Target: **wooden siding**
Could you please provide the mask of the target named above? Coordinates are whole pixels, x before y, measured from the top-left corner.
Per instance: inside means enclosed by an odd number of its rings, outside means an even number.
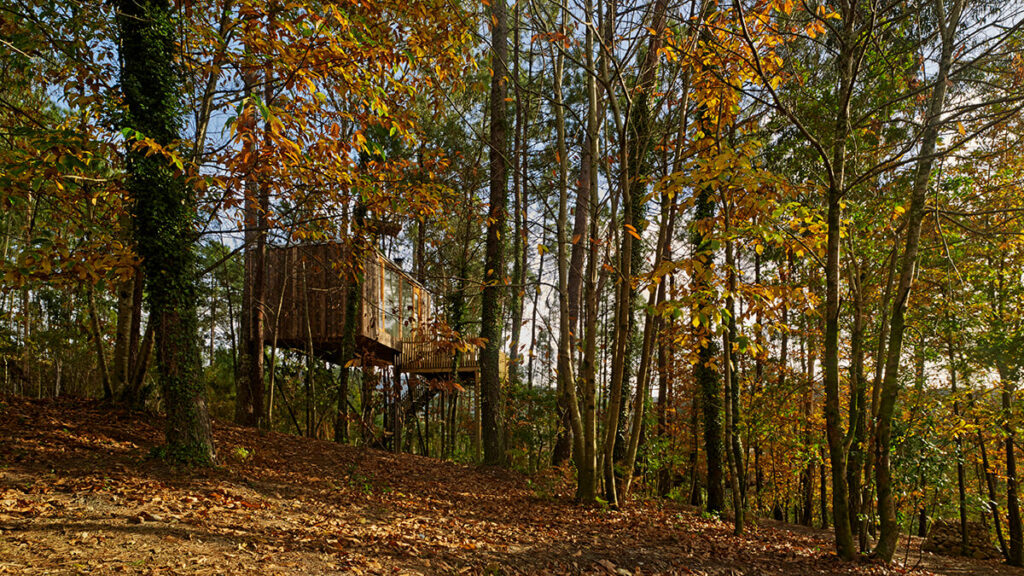
[[[279,347],[306,350],[311,342],[314,352],[333,362],[349,361],[338,357],[342,341],[347,290],[345,278],[351,266],[348,253],[339,242],[268,248],[265,281],[267,314],[266,343],[275,343]],[[362,282],[357,340],[365,359],[373,365],[397,364],[406,373],[443,376],[451,372],[452,361],[451,352],[438,350],[437,345],[425,339],[418,329],[430,318],[432,297],[424,287],[376,250],[364,256],[361,268]],[[459,371],[462,377],[477,378],[480,369],[477,352],[463,354]],[[507,375],[507,358],[501,355],[501,377]]]
[[[267,308],[267,326],[265,332],[267,343],[273,342],[276,335],[277,346],[304,349],[311,340],[316,348],[331,345],[340,345],[344,321],[346,290],[342,277],[348,258],[342,246],[336,243],[305,245],[284,248],[268,247],[265,292],[265,301]]]
[[[311,341],[316,352],[330,356],[336,354],[342,341],[347,290],[345,276],[351,267],[350,256],[339,242],[268,248],[266,282],[267,327],[265,331],[267,343],[277,342],[280,347],[306,349]],[[403,341],[415,339],[418,328],[431,314],[431,296],[420,284],[376,250],[364,256],[361,268],[362,280],[361,300],[359,305],[360,321],[357,331],[357,337],[364,349],[374,355],[376,360],[390,363],[394,361]]]

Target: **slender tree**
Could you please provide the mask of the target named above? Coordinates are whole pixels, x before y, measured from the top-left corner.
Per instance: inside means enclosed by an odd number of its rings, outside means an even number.
[[[508,160],[506,99],[507,93],[508,33],[506,0],[492,0],[489,10],[491,24],[491,86],[489,108],[490,117],[489,140],[489,205],[485,253],[484,282],[481,305],[481,337],[487,341],[480,353],[481,375],[481,408],[484,463],[490,465],[503,465],[505,461],[502,382],[499,368],[502,343],[502,303],[505,290],[505,234],[507,215],[507,164]]]
[[[925,214],[925,204],[935,158],[935,153],[942,124],[957,32],[966,0],[954,0],[947,9],[943,2],[936,1],[934,15],[939,26],[941,52],[936,75],[931,90],[925,128],[921,136],[921,149],[912,185],[905,242],[890,323],[891,331],[875,426],[877,437],[875,445],[875,477],[881,530],[875,553],[888,562],[895,552],[899,534],[899,525],[897,521],[890,464],[891,425],[899,388],[898,376],[907,311],[919,251],[922,222]]]

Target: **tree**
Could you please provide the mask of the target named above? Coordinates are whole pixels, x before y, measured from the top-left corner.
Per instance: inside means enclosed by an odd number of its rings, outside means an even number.
[[[161,0],[121,0],[117,20],[122,61],[121,86],[126,107],[123,122],[123,132],[128,143],[127,190],[133,201],[135,239],[145,274],[149,313],[154,326],[158,379],[167,415],[166,428],[167,456],[172,459],[197,464],[213,463],[215,456],[200,367],[197,310],[197,273],[195,255],[195,191],[186,180],[182,164],[174,148],[180,142],[181,110],[176,63],[176,29],[171,3]]]
[[[502,385],[499,369],[502,340],[502,303],[505,290],[505,234],[507,214],[507,112],[506,108],[508,51],[507,46],[507,12],[504,0],[495,0],[490,3],[491,31],[491,88],[489,106],[490,118],[489,147],[490,177],[489,181],[490,201],[487,226],[484,285],[481,308],[481,337],[487,341],[480,353],[484,463],[490,465],[503,465],[505,461],[505,450],[502,411]]]
[[[899,530],[894,503],[889,457],[891,434],[891,422],[899,387],[897,379],[901,357],[906,312],[918,256],[922,223],[925,212],[925,201],[932,175],[932,171],[953,60],[955,41],[965,4],[965,0],[954,0],[947,10],[942,2],[936,2],[934,15],[939,26],[941,49],[937,73],[933,81],[925,127],[920,138],[920,153],[911,190],[910,206],[907,215],[906,242],[900,267],[900,274],[890,322],[891,330],[875,428],[877,437],[875,445],[875,475],[881,530],[875,553],[890,562],[898,544]]]
[[[252,427],[258,426],[264,417],[264,342],[266,309],[264,280],[266,273],[267,215],[270,209],[268,183],[259,179],[258,139],[256,101],[272,102],[273,98],[272,66],[265,66],[265,76],[260,83],[256,68],[254,49],[247,45],[242,73],[246,103],[246,116],[239,122],[244,156],[251,162],[246,169],[243,216],[244,222],[244,266],[245,276],[243,285],[241,329],[241,347],[235,413],[235,423]],[[257,42],[256,21],[253,14],[244,17],[244,39],[249,43]],[[275,10],[273,3],[267,9],[267,32],[274,26]],[[265,138],[269,139],[270,126],[267,121]],[[225,13],[230,12],[230,1],[225,5]],[[264,89],[262,95],[258,93],[261,84]]]

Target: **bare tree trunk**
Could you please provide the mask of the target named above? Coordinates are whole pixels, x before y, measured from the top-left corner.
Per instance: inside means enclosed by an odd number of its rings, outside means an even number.
[[[276,373],[277,345],[279,333],[281,312],[287,290],[288,275],[284,275],[282,281],[279,298],[275,308],[273,329],[271,339],[270,363],[269,368],[269,399],[267,407],[267,429],[273,430],[273,420],[274,398],[276,385]],[[347,439],[347,419],[344,423],[346,437]],[[345,399],[347,402],[347,394],[346,392]]]
[[[871,518],[873,510],[874,456],[877,439],[875,432],[875,426],[885,362],[884,357],[888,345],[889,315],[883,312],[879,319],[878,335],[873,358],[874,370],[871,386],[871,400],[867,415],[866,426],[867,443],[864,458],[863,484],[861,499],[861,523],[859,541],[860,552],[867,552],[870,546],[869,531],[873,534],[873,522]],[[891,252],[888,265],[886,283],[879,309],[883,311],[889,310],[896,277],[897,251],[895,247]]]
[[[334,441],[340,443],[347,443],[349,439],[349,414],[348,399],[350,392],[350,363],[356,358],[356,338],[360,323],[362,287],[361,281],[362,275],[365,271],[365,250],[362,237],[366,206],[358,201],[353,210],[353,221],[348,244],[346,248],[349,258],[350,268],[342,271],[346,280],[345,306],[342,329],[342,338],[339,354],[339,385],[335,418]]]
[[[107,356],[103,342],[103,334],[99,321],[93,286],[87,287],[87,303],[91,329],[93,333],[93,337],[105,400],[109,401],[113,399],[114,395],[111,383],[111,376],[107,360]]]
[[[800,523],[808,527],[813,526],[813,504],[815,456],[810,449],[814,441],[813,436],[814,432],[811,421],[814,405],[813,401],[816,361],[816,343],[813,336],[812,328],[806,328],[808,334],[801,342],[802,355],[805,362],[805,370],[804,377],[805,383],[803,403],[804,433],[804,447],[807,452],[807,461],[801,473],[800,480],[801,497],[800,514]],[[806,327],[810,323],[804,323]]]
[[[559,49],[554,59],[555,114],[559,163],[558,169],[559,181],[559,197],[556,229],[557,239],[558,292],[559,310],[559,328],[557,360],[557,389],[559,397],[559,403],[569,413],[573,449],[576,454],[582,454],[584,437],[582,418],[579,407],[571,355],[573,340],[571,332],[574,325],[572,316],[569,287],[569,272],[567,227],[568,209],[568,153],[566,141],[565,113],[563,91],[564,53]],[[561,27],[564,34],[567,15],[563,10]]]
[[[121,401],[128,405],[131,409],[142,409],[148,397],[144,387],[145,377],[149,369],[154,344],[153,329],[153,324],[151,321],[148,325],[133,363],[129,381],[121,393]]]
[[[481,305],[481,337],[487,341],[480,354],[481,378],[481,409],[484,461],[485,465],[504,465],[506,460],[503,424],[503,395],[499,367],[502,342],[502,306],[505,278],[504,242],[507,214],[507,121],[506,117],[507,35],[506,0],[491,0],[488,10],[491,22],[492,71],[490,101],[490,130],[489,149],[490,179],[489,183],[490,199],[485,254],[485,274]]]
[[[840,408],[839,344],[841,231],[842,199],[846,191],[847,140],[851,131],[851,102],[854,92],[860,52],[857,5],[851,2],[842,7],[842,28],[838,35],[839,46],[838,67],[838,110],[834,121],[831,172],[827,193],[826,290],[823,368],[824,377],[826,434],[831,470],[833,511],[835,516],[835,541],[837,554],[844,559],[853,559],[856,555],[849,518],[848,505],[849,501],[846,475],[848,448]]]
[[[245,144],[253,161],[245,187],[244,212],[245,227],[244,272],[241,318],[241,340],[242,352],[239,364],[238,386],[235,410],[235,422],[245,426],[259,426],[264,412],[263,400],[264,384],[263,342],[265,326],[264,295],[265,253],[266,248],[265,215],[269,207],[266,186],[254,176],[258,166],[258,152],[256,146],[256,124],[255,109],[251,104],[249,114],[246,118],[245,127],[251,134]],[[252,98],[258,83],[254,64],[249,63],[243,73],[246,97]],[[264,102],[270,103],[273,99],[270,78],[271,70],[265,70],[263,81],[265,89]],[[249,17],[244,24],[247,36],[255,34],[255,18]],[[268,30],[274,26],[274,10],[272,2],[268,10]],[[270,145],[269,134],[265,134],[266,143]]]
[[[650,94],[657,89],[657,66],[662,40],[662,32],[666,25],[667,0],[656,0],[652,12],[650,44],[639,66],[633,102],[626,115],[627,122],[620,137],[621,150],[620,183],[622,191],[623,220],[619,250],[615,330],[611,381],[605,431],[604,452],[605,462],[604,471],[606,498],[613,507],[619,505],[615,474],[615,449],[619,428],[620,413],[623,403],[623,391],[628,380],[629,348],[635,326],[633,302],[636,293],[632,281],[641,260],[639,250],[639,233],[642,229],[641,220],[645,176],[648,170],[648,152],[652,148]]]
[[[120,395],[128,381],[130,376],[131,364],[130,347],[132,336],[134,303],[133,301],[135,280],[134,276],[118,284],[115,289],[117,298],[117,310],[114,351],[112,360],[111,381],[112,394]],[[123,221],[122,225],[126,230],[130,225],[126,217]]]
[[[1024,562],[1024,532],[1022,524],[1019,500],[1019,486],[1017,476],[1017,469],[1015,447],[1015,433],[1011,417],[1012,416],[1015,387],[1008,370],[1003,363],[999,362],[998,366],[1002,389],[1001,396],[1001,405],[1002,413],[1000,418],[1005,439],[1007,500],[1009,544],[1007,563],[1013,566],[1021,566]]]
[[[511,166],[513,186],[513,263],[512,278],[514,284],[509,301],[511,324],[509,355],[509,377],[511,386],[519,386],[521,370],[520,335],[523,322],[525,289],[528,264],[526,247],[528,230],[525,219],[520,217],[526,210],[526,203],[524,191],[524,176],[519,169],[520,161],[525,154],[524,147],[525,121],[523,111],[523,93],[521,89],[520,66],[520,57],[521,3],[516,1],[513,22],[513,46],[512,67],[514,112],[513,139],[513,152],[509,162]]]
[[[760,435],[756,430],[756,426],[751,426],[755,430],[752,435],[752,441],[754,481],[754,518],[762,513],[763,508],[762,495],[764,487],[764,479],[761,458],[763,450]],[[755,358],[753,393],[753,397],[758,397],[763,393],[764,385],[764,357],[762,352],[758,352]],[[754,281],[755,286],[760,286],[762,282],[761,270],[762,266],[760,253],[755,252],[754,259],[755,276]],[[760,328],[756,336],[756,343],[759,349],[766,350],[765,345],[764,328]],[[755,320],[756,326],[763,326],[763,318],[762,311],[758,309]]]
[[[605,429],[602,453],[604,459],[603,474],[605,498],[613,508],[618,506],[614,468],[614,448],[618,431],[619,418],[628,342],[630,338],[629,327],[632,263],[632,254],[633,236],[636,232],[633,207],[633,197],[625,183],[622,187],[623,217],[623,229],[617,255],[616,288],[613,346],[610,382],[607,407],[605,414]],[[627,172],[628,155],[622,152],[624,180],[628,179]]]
[[[963,450],[963,440],[961,435],[958,431],[954,436],[955,446],[955,456],[957,468],[958,503],[962,553],[966,555],[969,547],[967,527],[968,521],[966,497],[966,481]],[[958,421],[960,418],[960,407],[957,399],[957,373],[953,349],[952,338],[947,343],[951,392],[954,398],[953,409],[954,416]]]
[[[632,480],[639,446],[649,386],[651,358],[654,342],[661,330],[662,318],[656,311],[658,306],[666,299],[666,281],[662,277],[658,282],[658,289],[649,294],[641,352],[640,367],[637,381],[636,394],[633,403],[634,407],[626,456],[622,466],[624,470],[620,494],[623,499],[628,495]],[[675,203],[667,194],[662,194],[661,221],[654,265],[654,271],[660,270],[662,263],[671,257],[671,246],[674,229]]]
[[[862,475],[864,468],[867,429],[866,382],[864,374],[864,334],[865,320],[862,275],[858,266],[851,269],[851,291],[853,302],[853,323],[851,334],[850,380],[851,396],[849,411],[849,426],[853,428],[853,440],[850,446],[847,471],[847,481],[849,489],[849,520],[852,532],[859,537],[861,552],[866,548],[866,524],[861,519],[865,512],[863,505],[863,490]]]
[[[587,78],[587,98],[588,102],[586,148],[586,197],[589,219],[585,236],[580,238],[586,253],[586,267],[583,290],[584,318],[584,340],[581,370],[583,405],[581,410],[582,448],[576,459],[578,474],[576,498],[584,502],[594,502],[597,496],[597,431],[596,388],[597,384],[596,359],[598,295],[599,221],[597,185],[600,159],[599,150],[599,102],[596,78],[591,73]],[[588,68],[594,68],[593,50],[596,36],[592,26],[587,26],[585,33],[585,58]],[[585,12],[590,21],[594,19],[594,0],[585,0]],[[578,192],[582,197],[583,187]]]
[[[996,474],[990,467],[985,440],[982,433],[982,428],[979,423],[977,417],[975,417],[975,422],[979,447],[988,495],[987,507],[991,513],[996,532],[1000,550],[1005,560],[1009,561],[1009,552],[1006,540],[1003,533],[999,512],[998,499],[996,487]],[[973,395],[968,394],[968,400],[973,407]]]
[[[306,331],[305,354],[306,363],[305,376],[305,408],[306,426],[305,433],[306,437],[314,437],[314,423],[316,419],[315,394],[315,354],[312,330],[312,313],[309,298],[310,290],[308,284],[309,274],[306,269],[306,262],[303,260],[301,276],[303,280],[303,317]]]

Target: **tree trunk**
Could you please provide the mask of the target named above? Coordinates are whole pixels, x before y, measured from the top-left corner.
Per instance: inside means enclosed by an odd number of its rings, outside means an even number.
[[[801,499],[800,504],[800,524],[809,527],[813,526],[815,465],[816,456],[811,449],[814,443],[814,432],[811,421],[814,405],[814,388],[816,364],[816,344],[811,329],[807,328],[808,336],[801,340],[801,354],[805,361],[803,411],[804,423],[803,442],[807,460],[801,473],[800,480]]]
[[[650,101],[651,93],[657,89],[656,73],[668,1],[656,0],[652,13],[650,44],[640,63],[633,103],[628,112],[625,129],[620,135],[621,153],[620,180],[623,208],[623,216],[618,261],[615,331],[609,401],[606,419],[604,450],[605,465],[604,470],[606,497],[611,506],[619,505],[615,473],[616,445],[624,440],[620,436],[624,392],[629,379],[629,368],[633,354],[632,343],[636,323],[633,304],[636,294],[632,279],[637,272],[642,259],[639,235],[642,231],[644,182],[648,169],[648,153],[651,147],[651,120]]]
[[[132,337],[133,315],[134,276],[116,285],[117,309],[114,352],[112,360],[111,383],[113,394],[120,395],[128,381],[130,376],[131,366],[130,346]],[[124,221],[123,225],[126,229],[129,225],[129,222]]]
[[[640,64],[633,105],[626,134],[633,136],[627,142],[627,152],[630,158],[624,167],[626,174],[626,193],[630,196],[628,203],[633,219],[634,230],[624,228],[623,237],[632,236],[644,228],[639,224],[644,218],[643,200],[646,190],[646,182],[650,169],[649,157],[653,142],[650,103],[651,94],[657,90],[657,68],[666,22],[667,0],[656,0],[652,11],[651,34],[648,47]],[[646,403],[651,347],[658,324],[649,310],[640,351],[640,365],[634,407],[634,413],[629,442],[624,442],[624,434],[617,434],[615,441],[622,443],[621,455],[617,455],[616,461],[622,463],[623,477],[621,481],[622,493],[616,495],[623,498],[628,490],[635,464]],[[628,331],[622,335],[626,338],[626,355],[622,358],[620,424],[625,433],[625,392],[629,379],[629,369],[636,354],[633,335],[637,324],[635,303],[638,289],[632,281],[632,276],[638,273],[643,261],[643,242],[631,242],[629,274],[625,275],[628,290],[624,293],[628,301]],[[655,256],[656,267],[662,260],[664,239],[670,225],[668,211],[663,208],[661,228]],[[652,292],[650,305],[655,303],[656,295]]]
[[[244,426],[258,426],[264,414],[263,398],[264,382],[263,344],[265,327],[264,286],[266,243],[266,212],[269,207],[266,185],[254,176],[259,170],[259,154],[256,143],[256,121],[257,113],[254,104],[250,104],[242,128],[250,133],[244,144],[251,161],[250,174],[245,183],[244,214],[245,228],[244,271],[241,313],[241,352],[239,364],[238,386],[235,409],[235,422]],[[246,99],[252,99],[259,82],[254,64],[250,61],[244,66],[243,75]],[[264,74],[263,83],[266,93],[260,96],[268,105],[272,100],[269,68]],[[257,34],[255,17],[248,17],[245,21],[245,34],[248,39]],[[273,27],[273,8],[268,8],[268,30]],[[273,144],[267,140],[268,147]]]
[[[728,317],[726,329],[723,333],[723,376],[726,396],[728,452],[728,458],[734,515],[734,531],[736,535],[742,534],[744,527],[744,509],[743,486],[745,481],[743,474],[743,451],[738,431],[740,419],[740,396],[739,383],[735,373],[735,362],[732,349],[737,337],[734,295],[737,290],[734,250],[732,241],[727,239],[725,243],[725,257],[728,292],[726,299],[726,307]],[[726,195],[723,208],[724,216],[724,225],[727,238],[730,233],[732,212],[731,199]]]
[[[339,385],[335,418],[334,441],[338,443],[347,443],[349,439],[349,414],[348,399],[350,392],[350,377],[351,369],[349,365],[356,357],[356,337],[362,320],[360,316],[361,310],[362,279],[365,272],[364,264],[365,249],[362,238],[364,220],[367,211],[365,203],[357,201],[353,211],[352,227],[347,248],[349,266],[340,272],[346,276],[346,290],[341,343],[339,351]]]
[[[103,334],[99,320],[93,286],[87,287],[87,301],[88,313],[97,357],[104,395],[104,400],[111,401],[114,396],[111,380],[111,373],[108,365],[107,356],[103,342]]]
[[[862,474],[864,468],[866,435],[866,383],[864,375],[864,327],[865,323],[864,304],[864,296],[862,290],[862,277],[857,267],[851,270],[851,291],[853,302],[853,326],[851,332],[850,385],[851,391],[851,400],[849,410],[849,425],[854,428],[848,457],[847,478],[849,493],[849,520],[852,532],[860,539],[862,553],[866,547],[865,526],[860,519],[863,513]]]
[[[871,386],[871,400],[867,410],[866,428],[867,442],[864,457],[861,503],[861,523],[859,539],[861,553],[869,550],[869,535],[874,535],[874,524],[869,519],[874,503],[872,495],[874,474],[874,456],[877,439],[875,428],[885,361],[884,358],[888,343],[889,323],[889,315],[884,313],[890,306],[896,276],[897,250],[893,248],[888,263],[886,283],[879,309],[883,311],[880,315],[877,342],[875,343],[873,376]]]
[[[840,411],[839,341],[840,289],[840,252],[842,209],[841,201],[846,190],[847,139],[851,131],[850,119],[851,115],[850,104],[855,88],[858,49],[863,49],[858,43],[856,4],[846,4],[842,11],[843,27],[839,35],[840,46],[838,63],[839,83],[838,89],[839,105],[834,124],[832,156],[832,172],[827,193],[827,216],[825,335],[823,365],[825,394],[824,411],[831,472],[833,511],[835,518],[835,537],[837,554],[844,559],[852,559],[856,555],[849,518],[846,474],[848,449]]]
[[[502,340],[502,303],[505,286],[504,242],[507,214],[507,165],[506,77],[507,73],[507,21],[505,0],[492,0],[489,5],[491,25],[492,73],[489,109],[490,113],[489,161],[490,167],[489,190],[490,203],[486,238],[484,276],[481,305],[481,337],[487,341],[480,353],[481,377],[481,418],[484,459],[485,465],[504,465],[506,460],[503,427],[502,385],[499,369]]]
[[[187,184],[181,172],[174,169],[162,154],[150,154],[130,146],[127,155],[127,189],[134,201],[135,239],[143,264],[148,290],[150,321],[155,324],[155,344],[159,382],[167,415],[166,426],[167,456],[175,460],[204,464],[213,462],[215,457],[203,382],[201,377],[197,309],[197,274],[194,250],[195,236],[193,225],[196,207],[196,192]],[[120,0],[117,18],[122,65],[121,84],[127,110],[123,125],[166,147],[178,143],[181,121],[176,114],[180,106],[175,65],[177,48],[172,5],[164,0]]]
[[[623,498],[628,495],[634,472],[644,418],[649,386],[651,357],[654,344],[661,330],[662,318],[657,311],[658,306],[664,302],[666,297],[666,278],[656,278],[658,285],[656,290],[651,292],[648,301],[641,351],[640,365],[628,445],[623,467],[624,471],[620,493]],[[657,273],[663,263],[670,258],[675,217],[675,208],[674,197],[670,198],[668,194],[663,194],[661,201],[661,222],[653,270]],[[665,358],[659,358],[660,365]]]
[[[557,134],[559,198],[556,228],[557,240],[558,295],[559,307],[559,329],[557,359],[557,389],[560,406],[569,412],[572,443],[575,454],[582,454],[584,449],[583,443],[584,435],[576,390],[576,383],[573,375],[571,354],[573,341],[571,332],[574,325],[570,308],[569,275],[567,251],[568,247],[567,231],[568,205],[568,155],[566,141],[565,112],[563,96],[563,76],[564,54],[560,49],[555,57],[554,74],[555,101],[554,108]],[[562,20],[563,33],[567,15],[563,11]],[[561,421],[565,413],[559,413]]]
[[[989,500],[987,504],[992,515],[993,523],[995,527],[1000,550],[1005,559],[1009,561],[1009,550],[1003,532],[998,509],[998,500],[996,486],[996,474],[990,467],[984,438],[982,432],[982,428],[979,423],[977,417],[975,417],[975,424],[977,431],[977,435]],[[973,396],[969,394],[968,400],[973,407]]]
[[[511,328],[509,352],[509,383],[514,387],[519,386],[522,361],[520,351],[520,334],[523,322],[525,290],[528,264],[526,245],[528,241],[528,230],[525,219],[520,217],[526,210],[525,186],[523,175],[519,169],[521,159],[525,156],[524,143],[525,121],[523,111],[524,106],[520,74],[520,58],[521,2],[514,3],[513,33],[513,47],[512,66],[514,114],[513,123],[513,152],[510,160],[513,184],[513,248],[512,292],[509,304],[511,320]]]
[[[1024,531],[1021,517],[1019,499],[1019,486],[1016,473],[1015,430],[1012,422],[1013,402],[1015,386],[1007,368],[1001,361],[998,366],[1002,389],[1001,394],[1001,405],[1002,413],[1000,418],[1005,438],[1007,499],[1008,517],[1008,531],[1009,541],[1007,562],[1014,567],[1024,565]]]
[[[598,175],[599,169],[599,102],[595,74],[588,74],[586,86],[588,106],[585,143],[586,173],[586,207],[589,218],[585,235],[581,237],[581,249],[587,256],[583,290],[584,318],[584,340],[581,367],[581,388],[583,399],[581,410],[582,450],[575,458],[578,473],[576,498],[583,502],[595,502],[597,495],[597,446],[596,375],[598,288],[597,284],[599,249]],[[595,39],[593,27],[587,26],[585,31],[584,56],[588,68],[594,69],[594,58],[593,54]],[[585,0],[585,13],[592,21],[595,13],[593,0]],[[582,186],[583,175],[581,172],[581,187],[577,194],[583,197],[584,190]]]
[[[699,310],[694,310],[695,321],[701,323],[695,328],[698,342],[706,342],[698,348],[698,360],[694,369],[703,417],[703,429],[705,456],[707,468],[707,512],[720,514],[724,509],[722,418],[722,393],[720,380],[714,361],[718,354],[718,346],[707,317],[701,322]],[[693,275],[693,291],[698,294],[710,290],[712,285],[710,265],[713,261],[713,254],[709,251],[708,242],[709,233],[705,228],[710,226],[715,212],[715,206],[710,196],[710,190],[705,186],[698,192],[691,235],[695,270],[701,271]]]
[[[616,288],[612,358],[602,453],[605,498],[611,507],[618,506],[614,468],[614,449],[619,428],[619,420],[628,343],[631,336],[629,326],[632,267],[632,245],[636,231],[633,206],[633,196],[629,191],[627,180],[628,166],[623,166],[621,189],[623,206],[623,220],[621,237],[617,255]],[[628,163],[628,154],[620,153],[624,165]]]
[[[884,377],[880,394],[876,426],[875,467],[876,486],[881,530],[875,553],[888,563],[892,558],[899,538],[899,526],[897,522],[890,466],[891,425],[899,388],[898,375],[906,315],[918,255],[921,226],[925,212],[925,203],[940,130],[954,47],[954,40],[964,0],[954,0],[948,14],[936,14],[940,22],[942,45],[940,62],[931,95],[926,125],[921,138],[921,149],[911,192],[910,206],[907,215],[907,234],[890,324],[891,330]],[[941,2],[935,5],[941,11]]]
[[[962,553],[967,556],[969,547],[967,527],[968,521],[966,493],[966,481],[963,450],[963,437],[958,431],[954,436],[955,448],[955,456],[957,468],[958,508],[959,512]],[[953,411],[954,417],[958,422],[961,416],[959,402],[957,398],[957,373],[953,348],[952,337],[947,342],[951,391],[953,398]],[[956,425],[959,429],[959,421]]]

